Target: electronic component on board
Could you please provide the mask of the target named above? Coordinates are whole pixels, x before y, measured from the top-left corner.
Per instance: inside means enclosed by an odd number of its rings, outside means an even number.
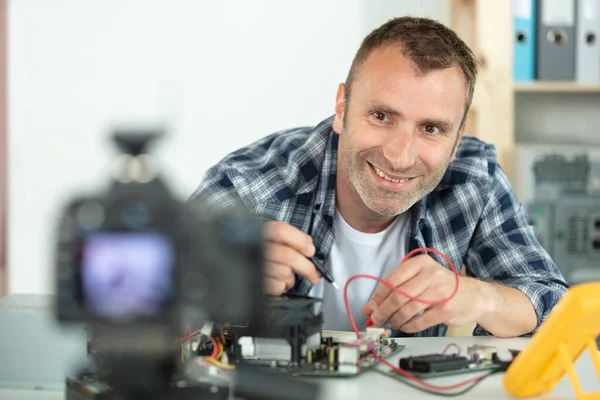
[[[470,357],[473,362],[480,363],[492,363],[497,355],[497,348],[492,346],[476,345],[467,347],[467,353]]]
[[[322,331],[322,315],[314,312],[316,302],[321,299],[294,295],[285,295],[273,299],[267,305],[266,329],[260,337],[246,335],[244,327],[228,328],[223,329],[224,347],[228,360],[233,364],[246,364],[265,367],[292,375],[349,377],[354,376],[376,365],[378,361],[374,354],[386,358],[399,352],[404,348],[393,339],[388,337],[388,331],[382,328],[372,327],[361,333],[361,340],[352,332]]]
[[[399,367],[408,371],[428,373],[435,372],[442,372],[467,368],[469,364],[469,361],[466,357],[455,354],[429,354],[417,356],[407,357],[399,359]]]
[[[445,352],[428,354],[401,358],[399,361],[399,367],[422,379],[444,376],[448,376],[481,371],[505,369],[511,363],[516,351],[515,350],[499,349],[493,346],[477,345],[467,347],[466,356],[459,353],[447,354]]]

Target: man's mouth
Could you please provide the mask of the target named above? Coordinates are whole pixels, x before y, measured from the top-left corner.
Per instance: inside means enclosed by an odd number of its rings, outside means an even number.
[[[393,177],[387,174],[383,171],[370,163],[368,164],[371,166],[378,176],[390,182],[397,183],[403,183],[407,182],[413,178],[407,177],[401,177],[395,176]]]

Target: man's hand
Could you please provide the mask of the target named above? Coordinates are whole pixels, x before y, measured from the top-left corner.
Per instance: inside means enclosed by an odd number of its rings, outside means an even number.
[[[442,304],[431,306],[398,294],[382,284],[378,286],[370,300],[363,308],[363,315],[370,316],[374,325],[382,325],[387,321],[392,328],[408,333],[418,332],[438,324],[444,323],[450,326],[457,325],[462,325],[475,322],[485,315],[492,312],[495,301],[493,292],[483,282],[467,277],[459,277],[459,290],[452,299]],[[456,285],[456,278],[453,272],[443,267],[428,255],[420,255],[409,259],[388,275],[385,279],[400,290],[414,297],[432,302],[438,301],[450,297]]]
[[[266,242],[265,249],[265,290],[267,294],[277,296],[294,287],[296,274],[305,278],[314,284],[318,283],[321,275],[307,257],[312,257],[316,251],[311,237],[290,224],[278,221],[270,221],[265,224],[265,238]]]

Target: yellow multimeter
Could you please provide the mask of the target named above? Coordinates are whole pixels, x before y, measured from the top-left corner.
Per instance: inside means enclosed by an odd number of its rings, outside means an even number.
[[[549,392],[563,377],[567,373],[578,399],[584,400],[600,399],[600,392],[590,393],[583,393],[575,372],[574,363],[587,348],[589,351],[597,374],[600,380],[600,361],[596,339],[600,331],[600,281],[572,286],[562,298],[522,352],[517,356],[508,369],[503,380],[504,389],[512,396],[522,398]]]

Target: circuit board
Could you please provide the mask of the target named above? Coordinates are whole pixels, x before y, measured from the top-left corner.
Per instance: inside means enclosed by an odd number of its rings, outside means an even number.
[[[495,363],[491,363],[487,364],[472,364],[468,367],[454,369],[445,371],[426,372],[422,372],[408,371],[416,377],[423,379],[435,378],[440,377],[458,375],[468,373],[474,373],[488,371],[498,369],[499,365]],[[392,375],[398,375],[397,371],[391,370],[387,372]]]
[[[190,335],[185,336],[185,340],[180,340],[181,358],[198,357],[210,362],[221,369],[230,370],[242,365],[268,369],[292,376],[317,377],[354,377],[370,369],[379,363],[378,357],[385,359],[400,353],[405,347],[389,336],[390,330],[378,327],[367,327],[361,332],[323,330],[323,314],[315,311],[321,299],[306,296],[289,295],[272,298],[267,304],[265,315],[265,323],[258,332],[247,330],[248,324],[237,325],[223,324],[201,330],[203,334],[190,339]]]
[[[377,365],[379,362],[374,356],[365,356],[361,358],[356,370],[352,370],[344,371],[344,369],[340,370],[335,364],[332,370],[327,362],[316,362],[312,364],[308,364],[292,367],[278,366],[276,369],[280,372],[289,374],[293,376],[325,377],[328,378],[348,378],[355,377]],[[390,352],[390,357],[399,353],[403,350],[405,346],[399,345]]]
[[[518,354],[518,351],[508,349],[503,356],[498,355],[500,350],[492,346],[488,346],[475,345],[467,348],[467,354],[463,356],[460,352],[454,354],[436,353],[400,358],[398,366],[416,377],[423,379],[442,377],[462,374],[482,372],[498,370]],[[398,375],[396,371],[390,370],[387,374],[394,375]]]
[[[300,363],[296,364],[285,361],[264,360],[243,360],[244,363],[263,367],[294,376],[341,378],[347,378],[354,377],[370,369],[380,362],[372,354],[376,354],[384,358],[389,358],[401,352],[406,346],[400,345],[392,338],[385,336],[382,332],[375,330],[362,339],[358,340],[355,335],[344,332],[323,331],[320,347],[308,350]]]

